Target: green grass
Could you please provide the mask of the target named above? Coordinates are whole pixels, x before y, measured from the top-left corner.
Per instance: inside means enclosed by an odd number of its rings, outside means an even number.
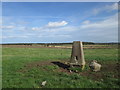
[[[103,61],[114,60],[112,61],[116,60],[117,62],[118,58],[118,49],[95,49],[89,50],[91,49],[88,49],[84,50],[85,55],[85,59],[88,60],[94,60],[94,59],[99,61]]]
[[[25,69],[25,67],[23,67],[29,63],[31,63],[37,61],[67,61],[70,59],[71,53],[71,49],[65,49],[47,48],[3,48],[2,51],[2,60],[3,78],[2,82],[3,88],[42,88],[41,85],[41,82],[45,80],[47,81],[47,83],[45,87],[42,87],[45,88],[96,88],[119,87],[118,82],[118,80],[114,78],[107,78],[106,80],[102,81],[97,81],[90,79],[87,78],[87,77],[79,75],[76,73],[72,74],[68,74],[64,72],[60,72],[58,71],[59,67],[54,65],[53,66],[49,65],[46,66],[29,68],[27,71],[28,72],[20,72],[21,69]],[[84,49],[85,57],[86,62],[94,59],[99,61],[105,63],[108,61],[117,61],[118,59],[118,49]]]

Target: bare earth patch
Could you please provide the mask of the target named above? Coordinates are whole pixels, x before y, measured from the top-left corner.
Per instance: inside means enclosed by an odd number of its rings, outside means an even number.
[[[120,77],[120,75],[117,73],[120,71],[118,71],[120,67],[120,64],[119,63],[114,61],[113,63],[113,61],[109,61],[105,64],[102,64],[102,66],[101,71],[97,72],[93,72],[89,69],[86,70],[81,72],[76,72],[74,71],[70,72],[69,67],[70,66],[64,63],[65,62],[54,61],[50,62],[52,61],[35,61],[37,62],[28,63],[28,64],[24,66],[24,68],[19,70],[19,72],[26,72],[32,68],[35,67],[40,67],[48,65],[56,65],[60,68],[56,71],[59,72],[65,72],[69,74],[77,73],[85,77],[95,80],[100,81],[98,80],[102,80],[108,77],[116,78],[119,79]],[[87,64],[88,66],[89,61]]]

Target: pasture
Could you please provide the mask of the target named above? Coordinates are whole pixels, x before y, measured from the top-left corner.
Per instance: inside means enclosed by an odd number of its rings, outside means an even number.
[[[77,72],[69,72],[68,68],[65,62],[69,62],[71,54],[71,48],[50,48],[44,47],[44,48],[37,46],[35,49],[33,45],[28,47],[26,46],[22,47],[12,46],[11,47],[7,46],[3,46],[2,51],[2,87],[4,88],[119,88],[120,81],[119,80],[118,70],[119,66],[118,59],[118,49],[116,48],[105,48],[107,49],[102,48],[88,49],[84,49],[85,59],[87,64],[86,65],[85,70]],[[101,71],[97,72],[93,72],[89,70],[88,64],[93,60],[97,60],[102,66],[102,67]],[[46,85],[44,87],[40,86],[43,81],[47,81]]]

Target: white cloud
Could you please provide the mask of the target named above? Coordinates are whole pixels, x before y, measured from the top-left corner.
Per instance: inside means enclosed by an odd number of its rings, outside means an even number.
[[[110,5],[105,5],[104,7],[98,8],[93,9],[92,13],[95,15],[96,15],[104,11],[105,11],[109,12],[114,10],[118,10],[118,3],[114,3]]]
[[[2,23],[2,17],[0,17],[0,26]]]
[[[12,25],[8,26],[0,26],[0,28],[5,29],[12,29],[16,27],[14,26],[10,26]]]
[[[38,30],[38,28],[36,27],[32,27],[32,30]]]
[[[28,36],[21,36],[17,35],[19,36],[2,36],[3,39],[8,38],[28,38]]]
[[[1,29],[5,29],[5,31],[18,30],[26,30],[28,28],[24,26],[12,25],[7,25],[9,26],[5,25],[2,25],[4,26],[0,26]]]
[[[56,37],[61,38],[68,38],[65,40],[69,39],[67,40],[72,40],[76,39],[75,40],[79,38],[82,40],[93,41],[100,42],[104,42],[109,41],[107,42],[113,41],[117,41],[117,37],[118,33],[117,29],[118,25],[118,21],[117,16],[118,16],[116,13],[115,15],[108,17],[103,20],[94,22],[92,22],[88,20],[84,21],[80,26],[71,26],[59,27],[55,28],[43,27],[36,28],[36,30],[42,31],[42,30],[44,31],[39,33],[44,35],[36,35],[38,36],[42,38],[42,37],[45,38],[50,38],[54,37],[58,38]],[[43,34],[46,33],[46,35]]]
[[[30,28],[34,31],[38,31],[36,30],[41,31],[45,31],[50,28],[47,27],[45,26],[41,27],[34,27]]]
[[[60,34],[49,34],[51,35],[45,34],[47,35],[40,35],[36,37],[43,37],[41,38],[46,37],[50,38],[48,37],[52,38],[50,37],[58,38],[56,37],[60,37],[64,38],[62,37],[67,38],[71,38],[71,36],[70,35]]]
[[[118,3],[115,3],[111,5],[106,5],[105,9],[106,7],[106,9],[111,11],[114,10],[118,10]]]
[[[84,24],[89,24],[90,22],[91,21],[87,20],[82,23]]]
[[[95,15],[96,15],[102,10],[98,8],[94,8],[96,9],[93,9],[92,13]]]
[[[42,27],[33,27],[30,29],[35,30],[44,30],[44,31],[49,29],[58,28],[64,26],[68,24],[68,22],[64,21],[60,21],[62,22],[50,22],[46,25]]]
[[[32,30],[40,30],[40,28],[38,27],[32,27]]]
[[[28,28],[24,26],[16,26],[16,28],[14,29],[19,30],[26,30]]]
[[[66,26],[68,27],[63,27],[50,30],[52,32],[72,32],[78,30],[80,28],[77,26]]]
[[[60,21],[62,22],[49,22],[47,26],[48,27],[54,27],[52,28],[57,27],[64,26],[68,24],[68,22],[64,21]]]
[[[88,38],[88,41],[104,42],[113,42],[113,41],[117,42],[118,40],[118,16],[116,13],[115,15],[108,18],[102,21],[94,22],[92,22],[88,24],[81,25],[79,31],[80,29],[83,35],[84,35],[83,38]]]
[[[80,27],[83,29],[92,28],[96,29],[101,28],[108,28],[112,27],[110,28],[115,27],[118,25],[118,18],[116,13],[114,16],[112,16],[105,20],[96,22],[94,23],[85,24]]]
[[[34,27],[31,29],[35,31],[39,30],[37,31],[42,31],[42,33],[45,32],[43,33],[50,32],[48,33],[55,32],[63,32],[67,31],[65,32],[72,31],[76,31],[74,30],[78,29],[78,27],[72,26],[67,26],[65,27],[59,27],[55,28],[43,27]]]

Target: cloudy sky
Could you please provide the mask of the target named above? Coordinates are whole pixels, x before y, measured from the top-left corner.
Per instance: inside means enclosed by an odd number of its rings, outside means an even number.
[[[0,26],[1,29],[2,27],[2,39],[3,43],[37,43],[35,42],[40,43],[44,42],[48,43],[57,42],[67,42],[78,41],[99,42],[117,42],[118,40],[118,7],[117,3],[109,2],[104,3],[102,2],[75,2],[77,3],[69,2],[41,2],[3,2],[2,5],[2,26]],[[1,23],[1,18],[0,21]]]

